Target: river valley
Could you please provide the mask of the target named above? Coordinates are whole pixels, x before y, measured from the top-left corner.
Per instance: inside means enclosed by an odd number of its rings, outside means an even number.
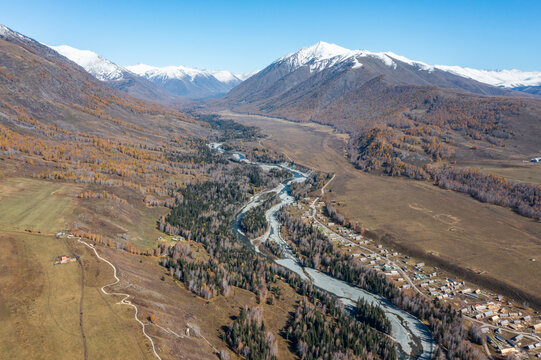
[[[233,158],[237,161],[254,164],[260,166],[267,171],[273,168],[280,168],[291,173],[292,177],[281,183],[273,189],[254,195],[238,214],[234,222],[233,227],[239,239],[250,244],[256,252],[260,252],[257,244],[269,241],[273,241],[280,245],[282,252],[282,258],[275,261],[279,264],[294,272],[307,281],[311,282],[317,287],[338,297],[347,308],[353,308],[357,300],[361,298],[370,303],[380,305],[385,312],[392,325],[391,336],[397,343],[399,357],[403,359],[419,359],[426,360],[431,359],[434,351],[435,344],[429,329],[417,318],[393,305],[386,299],[332,277],[312,268],[302,266],[295,255],[280,234],[280,225],[276,215],[281,208],[295,203],[295,198],[290,194],[289,189],[292,182],[305,182],[309,174],[293,168],[285,164],[276,165],[272,164],[255,163],[248,160],[241,153],[233,153]],[[240,222],[243,216],[251,209],[262,204],[262,195],[273,192],[278,195],[279,202],[266,210],[265,216],[269,226],[265,233],[257,239],[249,241],[240,228]],[[220,144],[215,143],[208,146],[218,151],[224,152]]]

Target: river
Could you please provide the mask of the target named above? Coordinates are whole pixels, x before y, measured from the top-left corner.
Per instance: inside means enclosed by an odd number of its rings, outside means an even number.
[[[352,309],[359,298],[382,307],[392,325],[391,336],[397,343],[399,357],[403,359],[411,359],[428,360],[432,358],[435,345],[433,338],[427,326],[414,316],[396,307],[388,301],[380,296],[332,277],[312,268],[302,266],[291,249],[280,235],[280,224],[275,215],[281,208],[296,203],[294,198],[289,191],[291,183],[305,181],[309,175],[285,164],[276,165],[251,162],[241,154],[236,152],[232,154],[234,159],[240,162],[261,166],[263,170],[267,171],[273,168],[280,168],[288,171],[294,176],[272,189],[253,196],[238,214],[233,225],[234,230],[239,238],[254,247],[255,251],[260,252],[256,243],[269,241],[273,241],[279,244],[282,250],[282,258],[275,261],[279,264],[294,272],[307,281],[311,282],[317,287],[337,296],[344,304],[348,308]],[[240,222],[245,213],[262,203],[262,195],[272,192],[278,194],[280,202],[267,210],[265,214],[269,226],[264,235],[250,242],[240,228]],[[224,153],[220,143],[213,143],[208,146],[223,153]]]

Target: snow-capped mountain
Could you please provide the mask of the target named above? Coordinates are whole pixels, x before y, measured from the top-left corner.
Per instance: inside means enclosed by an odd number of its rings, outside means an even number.
[[[514,69],[510,70],[481,70],[465,67],[456,66],[438,65],[432,66],[422,62],[409,59],[391,52],[372,52],[365,50],[352,50],[341,47],[335,44],[331,44],[323,42],[319,42],[313,45],[303,48],[297,52],[288,54],[276,60],[273,64],[287,63],[290,67],[291,71],[303,66],[308,66],[311,72],[323,70],[338,65],[349,65],[354,69],[363,67],[362,59],[370,57],[378,59],[384,64],[394,69],[397,69],[397,61],[414,67],[421,71],[432,72],[437,69],[494,86],[509,88],[514,88],[541,85],[541,71],[537,72],[526,72]]]
[[[541,71],[537,72],[533,71],[531,72],[527,72],[515,69],[507,70],[481,70],[465,67],[456,66],[436,65],[435,68],[453,73],[457,75],[473,79],[490,85],[509,88],[513,88],[529,86],[537,86],[541,85]]]
[[[80,50],[67,45],[61,45],[59,46],[48,46],[52,49],[80,66],[97,79],[107,84],[112,87],[127,93],[135,97],[147,100],[169,102],[173,102],[178,100],[175,96],[160,88],[146,79],[137,75],[123,67],[114,63],[100,55],[90,50]]]
[[[195,69],[182,66],[170,66],[161,68],[142,64],[124,67],[114,63],[93,51],[77,49],[67,45],[49,46],[54,50],[82,67],[93,76],[111,86],[126,92],[133,96],[156,101],[173,101],[177,96],[194,99],[213,97],[225,94],[235,86],[245,79],[244,75],[222,70],[216,71]]]
[[[84,68],[88,72],[99,80],[104,81],[120,80],[125,77],[127,70],[92,51],[88,50],[80,50],[67,45],[62,45],[58,46],[49,46],[62,55]]]
[[[396,64],[389,55],[395,55],[392,53],[378,53],[365,50],[350,50],[337,45],[320,41],[314,45],[303,48],[297,52],[288,54],[278,59],[273,63],[286,63],[294,70],[303,66],[308,66],[311,72],[316,71],[320,71],[333,66],[341,64],[348,64],[355,68],[361,68],[363,63],[359,62],[359,58],[368,57],[373,57],[379,59],[386,65],[396,68]],[[422,68],[427,64],[418,63]]]
[[[243,81],[244,76],[240,74],[235,74],[225,70],[214,71],[210,70],[203,70],[181,66],[156,67],[143,64],[128,66],[127,69],[149,80],[170,92],[177,95],[194,99],[215,97],[226,93],[238,84]]]
[[[438,66],[434,66],[389,52],[373,52],[365,50],[352,50],[324,42],[317,43],[281,57],[231,90],[221,101],[222,106],[241,112],[250,112],[301,120],[330,121],[337,118],[347,121],[355,121],[362,112],[367,117],[384,114],[389,111],[401,111],[394,105],[401,104],[406,108],[420,99],[428,99],[439,96],[455,96],[459,93],[470,93],[473,99],[481,95],[514,96],[534,96],[514,90],[518,85],[530,86],[521,90],[535,94],[535,84],[541,84],[541,75],[536,73],[525,73],[514,70],[505,72],[471,71],[465,68]]]

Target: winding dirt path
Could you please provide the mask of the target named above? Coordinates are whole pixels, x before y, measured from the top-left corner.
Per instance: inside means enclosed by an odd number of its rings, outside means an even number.
[[[99,255],[94,246],[85,242],[78,238],[79,243],[83,244],[93,250],[97,258],[105,262],[111,266],[113,270],[113,275],[116,280],[112,283],[108,284],[101,287],[102,292],[107,295],[112,295],[123,296],[122,300],[117,304],[126,305],[133,307],[135,311],[134,316],[135,320],[141,325],[144,336],[150,341],[154,355],[158,360],[162,360],[156,351],[155,344],[153,340],[146,332],[146,324],[139,320],[138,315],[138,310],[137,306],[131,303],[129,299],[130,295],[125,293],[121,293],[107,292],[105,288],[116,284],[120,282],[120,280],[117,275],[117,270],[115,266],[110,262]]]

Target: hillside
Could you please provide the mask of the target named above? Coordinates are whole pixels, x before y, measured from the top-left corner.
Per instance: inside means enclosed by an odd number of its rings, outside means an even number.
[[[198,147],[191,141],[199,134],[208,132],[208,128],[181,113],[157,104],[135,99],[100,82],[80,67],[46,46],[6,28],[0,34],[0,147],[4,152],[2,175],[21,174],[44,178],[67,179],[78,182],[107,183],[134,188],[152,186],[155,193],[166,193],[171,186],[170,178],[176,174],[182,179],[182,172],[169,164],[166,154],[172,151],[190,151]]]

